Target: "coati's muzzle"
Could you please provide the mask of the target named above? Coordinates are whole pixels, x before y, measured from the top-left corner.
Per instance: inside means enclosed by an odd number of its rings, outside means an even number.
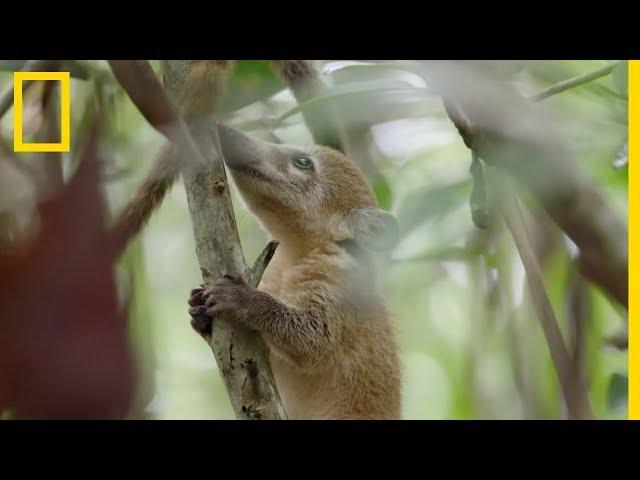
[[[218,123],[218,131],[221,148],[226,166],[234,170],[244,170],[257,169],[260,165],[269,155],[271,145],[266,142],[253,138],[229,127],[221,123]]]

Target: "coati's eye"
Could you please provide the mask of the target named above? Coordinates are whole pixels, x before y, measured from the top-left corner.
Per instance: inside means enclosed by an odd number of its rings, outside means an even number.
[[[314,165],[312,160],[306,157],[296,157],[293,161],[293,163],[297,168],[302,169],[312,169]]]

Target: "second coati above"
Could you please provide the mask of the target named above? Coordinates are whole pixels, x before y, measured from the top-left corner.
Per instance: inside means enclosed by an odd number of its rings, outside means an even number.
[[[280,244],[257,289],[250,288],[239,278],[224,276],[211,284],[195,288],[189,301],[192,325],[203,333],[210,329],[212,316],[240,322],[260,333],[267,347],[269,359],[288,417],[294,419],[390,419],[400,417],[400,369],[393,327],[377,288],[368,250],[385,250],[392,246],[397,236],[397,227],[392,216],[378,208],[375,198],[359,169],[342,154],[327,147],[302,147],[267,143],[220,125],[219,132],[225,162],[247,206],[265,228]]]

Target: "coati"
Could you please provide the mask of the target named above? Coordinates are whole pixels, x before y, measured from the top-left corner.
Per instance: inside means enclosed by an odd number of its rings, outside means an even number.
[[[300,147],[272,144],[251,138],[222,125],[218,128],[225,162],[244,201],[263,226],[280,244],[257,290],[249,288],[240,278],[227,276],[193,291],[189,303],[195,327],[201,330],[210,328],[211,315],[240,322],[259,331],[264,339],[278,388],[289,418],[337,419],[398,418],[400,414],[400,388],[399,365],[393,329],[383,302],[377,292],[368,250],[381,250],[391,247],[397,234],[395,221],[391,215],[379,209],[374,196],[359,170],[344,155],[327,147]]]
[[[397,236],[397,227],[392,216],[378,208],[375,198],[359,169],[340,152],[324,146],[301,147],[268,143],[248,136],[220,124],[218,131],[225,163],[245,203],[263,226],[280,244],[257,289],[249,288],[241,278],[227,275],[193,290],[188,300],[193,328],[209,335],[213,316],[240,322],[258,331],[264,340],[277,385],[288,416],[292,419],[391,419],[400,417],[400,368],[392,323],[376,288],[370,251],[390,249]],[[161,199],[163,185],[145,198],[144,188],[138,192],[139,206],[130,210],[138,228]]]

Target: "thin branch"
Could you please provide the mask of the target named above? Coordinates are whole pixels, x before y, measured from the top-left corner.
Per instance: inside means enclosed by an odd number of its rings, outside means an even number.
[[[196,243],[196,250],[204,281],[210,281],[226,273],[238,273],[248,279],[249,273],[242,254],[217,135],[217,126],[212,115],[190,120],[188,127],[147,61],[111,61],[110,65],[116,77],[148,121],[179,148],[163,148],[170,167],[165,167],[161,161],[158,170],[171,169],[183,165],[183,175]],[[244,419],[279,419],[286,418],[260,336],[256,332],[221,319],[214,319],[212,326],[212,335],[207,340],[213,352],[237,418]],[[188,68],[183,61],[163,61],[164,80],[173,87],[169,93],[178,96]],[[271,244],[262,258],[261,265],[254,273],[254,280],[260,276],[275,249]],[[164,191],[167,187],[164,183],[159,187]]]
[[[429,62],[428,72],[434,86],[442,97],[446,111],[467,146],[478,153],[487,164],[500,167],[509,173],[530,191],[554,222],[573,240],[580,250],[579,262],[582,274],[607,292],[624,307],[628,309],[627,227],[609,207],[596,187],[575,167],[566,153],[561,142],[546,122],[533,111],[529,103],[516,91],[508,86],[483,77],[473,70],[452,62]],[[491,109],[491,105],[499,106],[499,114]]]
[[[20,71],[47,71],[58,68],[60,62],[57,60],[29,60],[24,65]],[[14,96],[14,90],[12,85],[10,88],[0,95],[0,119],[4,116],[13,104]],[[23,84],[23,95],[29,89],[33,82],[29,81],[25,81]]]
[[[557,94],[593,81],[610,74],[619,62],[615,62],[613,63],[590,72],[585,73],[557,83],[538,93],[529,97],[528,100],[532,103],[536,103]]]
[[[249,278],[248,282],[250,286],[257,288],[263,275],[275,252],[280,242],[274,240],[269,242],[257,258],[249,272]]]
[[[577,371],[564,341],[553,310],[545,289],[539,265],[531,245],[516,195],[509,195],[503,201],[503,212],[505,220],[513,238],[522,261],[525,270],[532,301],[545,336],[547,343],[559,380],[569,417],[573,419],[592,419],[593,415],[589,403],[586,385],[579,371]]]

